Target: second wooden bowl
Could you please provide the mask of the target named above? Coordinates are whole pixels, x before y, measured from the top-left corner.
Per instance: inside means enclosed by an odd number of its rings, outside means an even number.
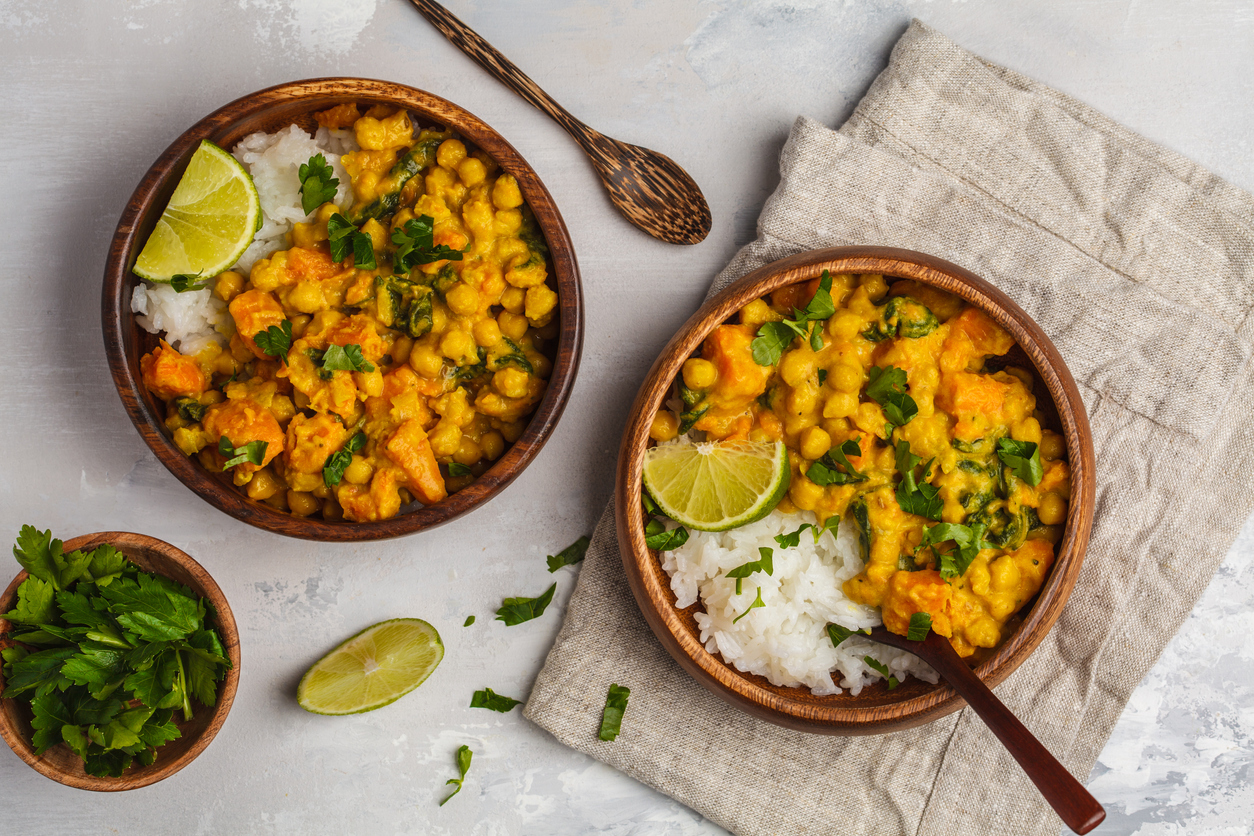
[[[37,756],[31,743],[32,732],[29,702],[17,699],[0,699],[0,734],[17,755],[38,772],[65,785],[87,790],[109,792],[128,790],[153,784],[183,769],[207,747],[221,728],[232,707],[239,681],[241,660],[239,634],[230,606],[218,585],[193,558],[168,543],[146,535],[124,532],[102,532],[75,538],[64,543],[64,551],[90,550],[104,543],[111,544],[142,570],[172,579],[206,600],[213,608],[206,621],[219,633],[232,666],[218,686],[217,702],[211,709],[199,705],[191,721],[177,723],[181,736],[157,749],[157,758],[150,766],[133,766],[118,777],[98,777],[85,773],[81,759],[63,742]],[[0,599],[0,613],[11,611],[16,603],[18,586],[29,576],[24,570],[10,584]],[[5,643],[13,625],[0,617],[0,646]],[[0,673],[0,691],[5,682]]]
[[[703,686],[745,712],[780,725],[805,731],[841,735],[878,734],[923,724],[963,707],[964,703],[943,681],[935,686],[911,677],[890,692],[878,680],[857,695],[814,696],[807,688],[779,688],[762,677],[735,670],[704,648],[693,616],[701,604],[680,611],[658,556],[646,546],[641,496],[643,458],[653,417],[670,396],[672,384],[686,359],[697,351],[708,334],[750,302],[783,286],[816,278],[826,269],[834,273],[881,273],[887,278],[905,278],[936,286],[983,310],[1016,339],[1023,364],[1030,364],[1050,398],[1038,397],[1038,407],[1056,419],[1054,429],[1065,437],[1072,474],[1072,493],[1064,534],[1058,546],[1057,559],[1035,602],[1023,610],[1021,623],[975,671],[990,688],[1004,680],[1033,651],[1059,617],[1080,570],[1091,527],[1095,488],[1091,431],[1077,387],[1058,352],[1039,326],[1005,294],[970,272],[938,258],[905,250],[875,247],[844,247],[810,252],[777,261],[746,276],[706,303],[676,334],[653,365],[633,405],[620,449],[616,479],[616,519],[619,544],[629,585],[650,628],[674,659]]]
[[[281,534],[320,541],[355,541],[388,538],[433,528],[487,502],[513,480],[534,459],[554,429],[570,395],[578,367],[583,337],[582,291],[573,245],[555,202],[531,166],[500,134],[474,115],[451,102],[421,90],[389,82],[350,78],[324,78],[283,84],[253,93],[222,107],[187,130],[155,162],[136,189],[119,222],[108,254],[102,296],[102,320],[106,352],[113,379],[131,420],[155,455],[180,481],[218,509],[246,523]],[[532,209],[550,250],[560,328],[547,390],[521,437],[480,478],[443,501],[376,522],[337,522],[295,516],[248,498],[222,474],[212,474],[180,452],[164,425],[164,407],[147,392],[141,381],[140,357],[158,344],[156,338],[139,327],[129,305],[139,279],[130,270],[202,138],[229,149],[250,133],[276,131],[294,123],[308,129],[315,127],[312,114],[346,102],[368,107],[377,104],[408,109],[424,125],[445,126],[484,151],[516,179],[527,205]]]

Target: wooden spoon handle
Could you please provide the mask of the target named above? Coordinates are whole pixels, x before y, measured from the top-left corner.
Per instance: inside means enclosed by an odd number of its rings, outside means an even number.
[[[926,641],[932,652],[928,661],[981,718],[1019,764],[1067,826],[1077,834],[1086,834],[1105,819],[1104,807],[1058,761],[975,674],[955,652],[947,639],[932,632]]]
[[[441,5],[433,0],[411,0],[421,14],[451,42],[496,78],[553,119],[583,145],[593,131],[570,114],[506,57]]]

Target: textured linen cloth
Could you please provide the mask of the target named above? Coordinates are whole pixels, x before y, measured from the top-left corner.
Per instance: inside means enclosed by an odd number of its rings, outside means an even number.
[[[1095,525],[1082,572],[1062,617],[1032,656],[996,692],[1073,774],[1086,779],[1127,700],[1195,603],[1252,510],[1254,459],[1254,381],[1250,364],[1254,275],[1254,198],[1187,160],[1148,142],[1065,95],[974,56],[916,21],[896,45],[889,64],[839,133],[800,117],[782,152],[780,185],[763,210],[758,235],[715,280],[713,291],[768,262],[805,250],[847,244],[889,245],[929,252],[970,269],[1003,289],[1033,316],[1059,348],[1079,384],[1092,424],[1097,465]],[[611,512],[599,523],[562,629],[527,703],[526,716],[566,744],[648,783],[736,834],[1057,834],[1061,824],[1011,758],[969,708],[917,729],[880,736],[841,738],[795,732],[753,719],[703,689],[673,662],[647,628],[623,576]],[[596,739],[601,711],[610,682],[631,686],[630,703],[617,742]]]

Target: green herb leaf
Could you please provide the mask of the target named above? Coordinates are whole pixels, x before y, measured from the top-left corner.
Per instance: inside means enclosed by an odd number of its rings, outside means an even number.
[[[552,573],[565,566],[576,564],[584,560],[590,541],[589,536],[581,536],[572,544],[555,555],[546,556],[548,571]]]
[[[466,619],[462,627],[468,627],[474,624],[476,619],[476,615],[469,615]]]
[[[725,576],[730,579],[736,579],[736,595],[741,593],[741,580],[756,572],[762,571],[769,576],[773,576],[773,550],[768,547],[759,547],[760,559],[743,564],[728,571]],[[798,529],[798,535],[802,529]]]
[[[452,462],[447,465],[449,474],[452,477],[462,477],[472,475],[472,472],[470,467],[457,462]]]
[[[68,660],[79,652],[77,647],[60,647],[28,654],[21,658],[11,662],[5,666],[5,688],[1,696],[6,699],[15,697],[29,690],[34,690],[37,695],[49,693],[55,688],[63,691],[71,682],[61,674],[61,668]]]
[[[292,323],[286,319],[279,325],[273,325],[262,331],[255,334],[253,338],[258,347],[266,354],[280,360],[285,366],[287,355],[290,350],[293,336]]]
[[[362,232],[342,214],[336,213],[328,221],[328,236],[332,259],[337,262],[343,261],[352,253],[355,267],[363,269],[373,269],[377,267],[372,240],[369,235]]]
[[[154,641],[177,641],[190,636],[200,625],[204,616],[203,606],[199,601],[182,594],[176,594],[152,575],[143,572],[137,579],[120,578],[101,590],[100,594],[108,603],[119,625],[143,639]]]
[[[817,377],[820,387],[824,384],[828,374],[828,370],[824,368],[819,368],[817,371]]]
[[[543,614],[553,597],[557,583],[553,583],[541,596],[534,598],[513,597],[504,599],[502,607],[497,610],[495,620],[501,620],[508,626],[513,626],[538,617]]]
[[[983,539],[986,529],[986,525],[980,524],[970,526],[948,523],[940,523],[925,529],[918,549],[931,546],[940,559],[940,573],[943,578],[949,579],[963,576],[981,549],[995,547]],[[953,551],[946,553],[938,553],[934,546],[945,541],[952,541],[956,547]]]
[[[604,707],[598,737],[601,741],[612,742],[621,732],[621,723],[627,706],[630,693],[630,689],[625,686],[620,686],[615,683],[610,685]]]
[[[33,717],[31,724],[33,729],[32,742],[36,755],[42,755],[47,749],[63,741],[62,726],[73,725],[71,714],[64,704],[60,695],[55,693],[48,693],[35,697],[31,702]]]
[[[507,713],[522,702],[521,701],[494,693],[490,687],[473,693],[470,708],[483,708],[502,713]]]
[[[353,454],[364,448],[367,440],[367,435],[363,431],[359,431],[347,440],[344,447],[332,454],[327,460],[323,468],[324,483],[329,487],[333,487],[339,484],[343,477],[344,472],[351,463]]]
[[[125,569],[129,565],[124,555],[110,544],[102,544],[92,551],[90,561],[87,567],[87,579],[92,580],[100,587],[107,586],[115,577],[120,577]]]
[[[817,323],[831,317],[836,309],[830,293],[832,281],[829,271],[825,270],[820,278],[820,285],[814,296],[803,309],[793,311],[794,319],[764,323],[757,333],[757,338],[751,342],[751,349],[755,362],[761,365],[773,365],[778,362],[782,353],[791,343],[795,337],[802,337],[808,340],[812,349],[817,352],[823,348],[822,329]]]
[[[202,273],[195,274],[174,274],[168,284],[178,293],[203,289],[209,285],[211,279],[205,279],[200,281]]]
[[[880,405],[888,421],[897,426],[903,426],[918,414],[918,406],[910,395],[906,393],[907,379],[905,370],[889,365],[884,367],[873,366],[867,371],[868,383],[865,394]]]
[[[185,420],[191,422],[196,423],[202,420],[207,407],[203,405],[194,397],[183,397],[175,400],[174,403],[176,405],[179,416]]]
[[[828,623],[826,629],[829,637],[834,647],[838,646],[844,641],[854,634],[871,635],[870,629],[852,630],[835,623]]]
[[[365,359],[360,345],[354,344],[349,344],[342,346],[332,344],[327,348],[322,356],[321,365],[323,369],[335,371],[374,372],[375,366]]]
[[[892,690],[900,684],[898,679],[890,674],[888,667],[869,656],[864,656],[863,661],[870,667],[882,676],[887,679],[887,686],[888,690]]]
[[[18,588],[18,599],[16,607],[2,616],[15,624],[39,625],[54,622],[56,615],[54,604],[55,588],[50,584],[32,575],[27,577]]]
[[[907,638],[912,641],[925,641],[932,627],[932,619],[930,614],[926,612],[915,612],[911,617],[907,633]]]
[[[646,515],[651,516],[661,515],[660,510],[650,495],[647,490],[642,490],[641,495],[642,502]]]
[[[223,471],[247,462],[260,467],[263,463],[268,442],[259,440],[251,442],[240,447],[235,447],[225,435],[219,438],[218,450],[220,454],[228,459],[223,466]]]
[[[794,531],[786,534],[775,535],[773,539],[781,549],[792,548],[799,546],[801,534],[808,528],[818,531],[817,527],[809,523],[804,523]],[[817,543],[817,534],[815,541]]]
[[[744,617],[753,609],[765,606],[761,598],[761,587],[759,586],[756,591],[755,601],[751,603],[747,609],[739,615],[734,618],[732,623],[734,624]]]
[[[56,589],[60,589],[59,568],[53,552],[59,558],[61,554],[61,541],[53,540],[50,530],[41,532],[29,525],[23,525],[20,531],[13,551],[18,562],[29,574],[50,584]]]
[[[668,531],[663,525],[655,520],[646,529],[646,536],[645,541],[648,548],[658,551],[670,551],[678,548],[688,541],[690,534],[686,528],[680,526]]]
[[[915,470],[921,459],[910,451],[909,443],[903,439],[897,442],[895,455],[898,470],[902,473],[902,479],[897,486],[895,493],[897,501],[903,511],[935,520],[940,520],[944,502],[939,498],[939,488],[927,482],[934,459],[928,461],[923,467],[922,481],[916,481]]]
[[[806,473],[807,478],[819,486],[850,484],[866,481],[868,477],[854,468],[847,458],[847,455],[862,456],[859,442],[851,439],[844,442],[838,447],[833,447],[820,459],[812,463]]]
[[[456,758],[459,774],[459,778],[446,780],[446,785],[453,784],[456,788],[449,795],[439,802],[439,806],[442,806],[454,796],[461,791],[465,777],[471,764],[473,753],[467,745],[461,745],[457,751]]]
[[[299,166],[298,173],[301,184],[301,208],[307,216],[320,206],[334,200],[340,182],[323,154],[319,153],[311,157],[308,162]]]
[[[1043,477],[1043,470],[1038,445],[1032,442],[1022,442],[1004,437],[998,440],[996,448],[997,454],[1002,463],[1012,471],[1018,478],[1032,486],[1038,485]]]
[[[398,266],[404,271],[408,271],[419,265],[431,263],[441,260],[462,261],[464,252],[469,252],[470,244],[462,251],[455,250],[445,245],[434,246],[433,242],[434,226],[434,219],[427,215],[421,215],[406,222],[403,226],[392,231],[392,242],[398,246],[396,257]]]
[[[756,337],[751,343],[751,349],[754,360],[759,365],[774,365],[778,362],[783,352],[797,336],[804,335],[804,331],[799,331],[795,324],[785,321],[764,323],[759,329]]]

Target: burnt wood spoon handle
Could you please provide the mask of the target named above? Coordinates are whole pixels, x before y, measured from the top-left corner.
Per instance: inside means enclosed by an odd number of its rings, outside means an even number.
[[[912,653],[931,665],[950,686],[967,702],[1020,765],[1047,801],[1072,831],[1085,835],[1103,821],[1106,815],[1103,807],[1058,761],[976,675],[952,647],[948,639],[931,631],[924,642],[916,642],[878,627],[873,629],[870,638]]]

